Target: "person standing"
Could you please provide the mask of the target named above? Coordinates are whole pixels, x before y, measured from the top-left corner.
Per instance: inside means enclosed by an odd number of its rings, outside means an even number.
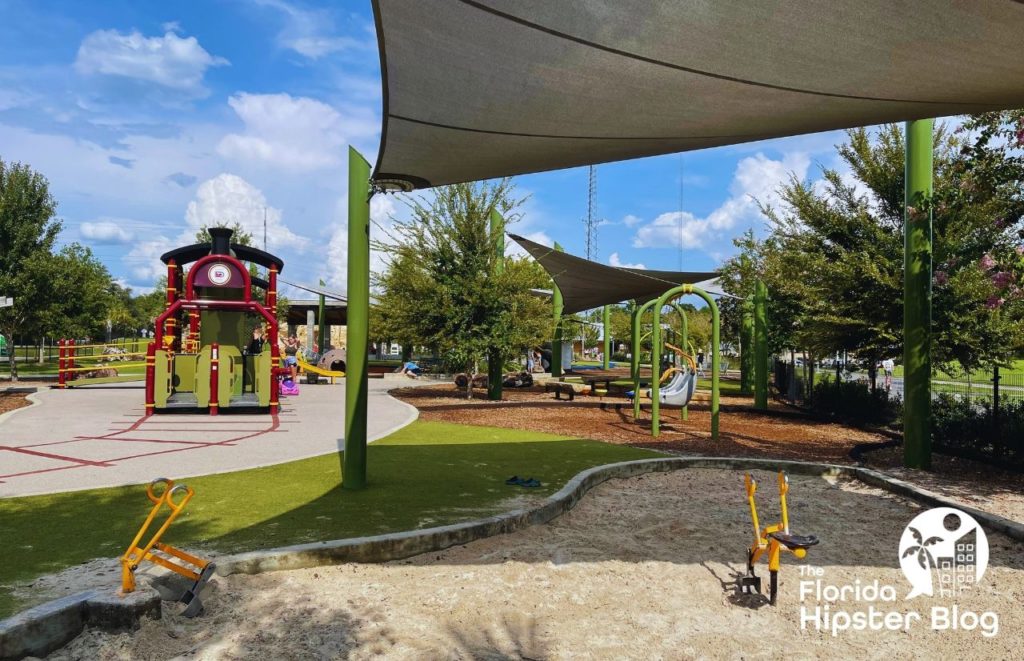
[[[885,378],[885,387],[887,391],[891,389],[895,365],[893,359],[887,358],[882,362]]]
[[[297,378],[298,368],[297,356],[299,348],[299,341],[293,332],[284,342],[284,350],[285,356],[284,365],[290,369],[291,375],[293,381]]]

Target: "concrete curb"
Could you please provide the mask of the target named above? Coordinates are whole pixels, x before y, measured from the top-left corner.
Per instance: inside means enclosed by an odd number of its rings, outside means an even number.
[[[592,488],[610,479],[624,478],[651,472],[664,472],[692,467],[698,468],[783,470],[793,474],[847,476],[927,505],[955,507],[970,514],[984,526],[1024,542],[1024,524],[958,504],[941,496],[872,470],[858,467],[794,461],[736,458],[678,457],[624,462],[591,468],[576,475],[560,490],[532,509],[521,509],[486,518],[453,525],[367,537],[318,542],[218,557],[217,572],[222,575],[237,573],[251,574],[348,562],[385,562],[443,549],[499,534],[505,534],[536,524],[545,523],[570,510]]]
[[[926,505],[955,507],[971,515],[987,529],[999,532],[1019,541],[1024,541],[1024,524],[959,504],[939,495],[875,471],[861,467],[782,460],[704,457],[672,457],[623,462],[595,467],[577,474],[561,489],[533,508],[514,510],[490,517],[453,525],[367,537],[318,542],[217,557],[217,574],[224,575],[240,573],[251,574],[351,562],[374,563],[406,558],[545,523],[572,509],[590,489],[610,479],[625,478],[653,472],[666,472],[690,468],[705,468],[743,470],[784,470],[792,474],[819,476],[846,476]],[[17,659],[29,654],[40,656],[55,650],[79,634],[87,624],[98,628],[120,630],[136,628],[142,615],[160,618],[159,594],[151,589],[143,589],[126,597],[113,592],[88,592],[47,603],[0,622],[0,660]]]
[[[80,634],[87,625],[109,631],[133,630],[138,628],[141,617],[161,618],[161,598],[156,591],[148,588],[142,588],[127,595],[121,595],[116,590],[102,591],[87,591],[42,604],[4,620],[0,620],[0,661],[16,660],[29,656],[42,657],[58,649]]]
[[[40,393],[37,388],[33,388],[32,392],[26,394],[26,398],[30,403],[28,406],[22,407],[0,414],[0,424],[19,413],[40,405],[43,403],[38,397]]]

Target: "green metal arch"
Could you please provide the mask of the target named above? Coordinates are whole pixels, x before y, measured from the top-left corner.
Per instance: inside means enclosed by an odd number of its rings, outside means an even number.
[[[695,294],[703,299],[712,311],[712,390],[711,413],[711,435],[713,440],[717,440],[719,433],[719,387],[720,365],[720,329],[719,310],[717,304],[707,292],[692,285],[686,284],[671,289],[658,298],[654,306],[654,322],[652,344],[652,365],[660,365],[661,352],[660,345],[660,313],[663,306],[681,295]],[[652,435],[656,438],[659,434],[660,413],[659,382],[657,378],[652,378],[651,385],[652,411]]]

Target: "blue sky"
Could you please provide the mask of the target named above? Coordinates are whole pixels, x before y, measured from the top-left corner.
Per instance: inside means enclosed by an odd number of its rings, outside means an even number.
[[[213,0],[206,2],[31,2],[0,0],[0,159],[26,162],[49,177],[65,227],[63,241],[81,241],[91,247],[118,279],[144,292],[161,272],[160,253],[190,242],[199,225],[240,222],[262,239],[264,209],[268,219],[268,248],[286,259],[285,277],[311,283],[322,277],[335,289],[345,290],[346,145],[353,144],[374,163],[379,138],[381,103],[379,65],[369,1]],[[844,136],[835,132],[599,166],[597,172],[598,261],[658,268],[711,269],[733,252],[731,239],[750,227],[764,228],[753,198],[770,202],[791,171],[801,178],[819,179],[821,166],[837,166],[833,147]],[[587,168],[517,177],[518,191],[530,196],[516,231],[547,243],[557,239],[570,253],[583,254],[587,200]],[[382,224],[402,207],[390,196],[374,203],[374,218]]]

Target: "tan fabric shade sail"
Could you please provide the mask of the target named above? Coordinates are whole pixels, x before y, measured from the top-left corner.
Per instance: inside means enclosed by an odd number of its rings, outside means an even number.
[[[373,177],[378,184],[418,188],[697,149],[847,127],[1024,106],[1024,0],[488,0],[373,0],[384,84],[384,112],[381,148]]]
[[[537,261],[553,279],[563,297],[563,314],[569,314],[630,300],[647,301],[660,295],[680,284],[694,284],[709,281],[717,276],[715,272],[688,272],[654,271],[609,266],[550,248],[517,235],[508,235],[521,246]]]

